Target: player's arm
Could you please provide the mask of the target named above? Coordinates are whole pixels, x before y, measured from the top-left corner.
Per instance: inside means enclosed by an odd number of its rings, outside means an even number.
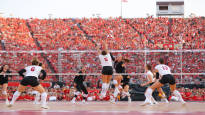
[[[22,69],[18,72],[20,76],[24,77],[24,73],[27,71],[24,69]]]
[[[47,74],[45,71],[46,70],[41,70],[42,77],[41,75],[39,78],[39,79],[44,80],[46,78]]]
[[[112,54],[111,52],[110,55],[112,59],[112,61],[115,61],[115,58]]]
[[[105,41],[103,44],[105,48],[105,50],[108,54],[109,53],[108,49],[108,45]]]
[[[97,45],[97,50],[99,56],[101,54],[100,47],[101,46]]]
[[[148,81],[146,83],[142,84],[141,85],[141,86],[145,86],[151,83],[152,83],[152,77],[149,73],[149,75],[147,75]]]

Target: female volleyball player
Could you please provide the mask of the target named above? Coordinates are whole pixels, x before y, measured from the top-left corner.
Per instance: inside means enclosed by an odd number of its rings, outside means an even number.
[[[147,82],[143,84],[141,84],[142,87],[147,85],[151,86],[154,82],[154,76],[152,72],[152,68],[151,65],[147,64],[145,70],[146,74]],[[157,103],[153,97],[151,97],[151,103],[149,103],[148,99],[146,98],[144,103],[141,105],[143,106],[148,104],[157,104]]]
[[[183,105],[184,104],[186,103],[182,98],[181,94],[176,90],[176,84],[175,79],[171,73],[171,69],[166,65],[164,63],[164,59],[160,58],[158,63],[159,63],[155,68],[154,72],[157,73],[155,72],[159,72],[159,75],[162,76],[160,80],[155,82],[155,83],[148,88],[147,89],[146,93],[145,91],[145,95],[146,97],[148,102],[152,103],[151,100],[152,96],[152,92],[157,88],[159,88],[163,86],[164,84],[169,83],[171,91],[177,98],[178,96],[180,103],[181,101]]]
[[[110,81],[112,78],[113,71],[112,64],[112,60],[110,54],[108,50],[108,45],[105,43],[104,42],[105,50],[100,51],[99,46],[97,46],[97,48],[99,56],[100,61],[103,69],[102,70],[102,83],[103,81],[102,86],[102,88],[100,98],[103,99],[106,95],[108,88],[109,90],[109,85]]]
[[[73,103],[75,103],[76,99],[78,95],[82,94],[83,98],[82,102],[85,103],[86,98],[87,100],[88,92],[86,88],[83,83],[86,77],[86,75],[77,75],[74,79],[75,86],[77,90],[78,91],[74,92],[74,96],[72,100],[70,101]],[[86,69],[84,66],[79,73],[81,74],[86,73]],[[82,93],[83,91],[83,95]]]
[[[35,60],[32,60],[32,64],[31,66],[27,66],[27,67],[19,71],[19,75],[23,77],[23,79],[20,83],[20,85],[19,85],[17,90],[14,94],[11,102],[9,106],[10,108],[13,105],[16,100],[20,95],[22,91],[23,92],[25,90],[26,86],[30,85],[35,90],[39,92],[40,94],[41,92],[41,102],[42,106],[41,107],[45,109],[48,109],[48,106],[46,104],[47,94],[45,90],[39,82],[38,80],[40,79],[44,80],[46,76],[46,72],[42,69],[43,68],[39,66],[39,61],[38,63],[37,59],[33,59]],[[41,75],[42,73],[42,77]]]
[[[112,95],[115,97],[111,97],[111,102],[114,103],[115,103],[115,100],[117,96],[120,92],[123,88],[122,95],[128,96],[128,101],[131,102],[131,100],[130,95],[128,91],[129,91],[129,76],[125,75],[121,75],[124,74],[125,74],[125,65],[128,61],[129,63],[129,60],[125,59],[121,56],[119,56],[115,61],[115,59],[111,54],[112,59],[116,62],[114,62],[114,67],[116,71],[117,74],[114,79],[113,82],[115,86],[114,94]]]
[[[2,86],[2,93],[5,99],[6,105],[9,105],[9,102],[7,93],[8,81],[8,77],[12,77],[9,75],[5,75],[11,73],[10,69],[9,71],[9,66],[7,65],[3,65],[0,70],[0,86]]]

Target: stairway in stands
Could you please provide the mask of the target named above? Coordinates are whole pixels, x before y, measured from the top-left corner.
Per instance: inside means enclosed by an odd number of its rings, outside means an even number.
[[[51,62],[47,57],[49,56],[45,55],[47,54],[41,53],[42,58],[45,60],[48,66],[52,73],[57,73],[57,72],[54,68],[53,64]],[[38,40],[38,38],[34,38],[33,34],[33,30],[32,32],[31,27],[28,22],[26,24],[34,41],[36,45],[38,48],[38,49],[43,50],[42,46],[41,45]],[[58,80],[58,76],[54,76],[57,77],[54,79]]]
[[[130,23],[125,19],[123,19],[126,24],[127,24],[135,30],[140,37],[140,41],[143,41],[144,37],[143,38],[143,34],[142,34]],[[146,39],[149,40],[147,41],[153,43],[154,44],[150,39]]]

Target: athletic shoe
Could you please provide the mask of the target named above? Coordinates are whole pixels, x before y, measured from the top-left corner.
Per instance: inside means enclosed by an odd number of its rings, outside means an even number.
[[[170,102],[166,99],[168,98],[162,98],[161,101],[167,103],[168,103]]]
[[[85,100],[83,98],[82,102],[85,103]]]
[[[49,109],[50,108],[46,105],[42,105],[41,108],[45,109]]]
[[[128,103],[131,103],[132,102],[131,98],[128,97]]]
[[[9,101],[7,99],[5,103],[8,107],[9,104]]]

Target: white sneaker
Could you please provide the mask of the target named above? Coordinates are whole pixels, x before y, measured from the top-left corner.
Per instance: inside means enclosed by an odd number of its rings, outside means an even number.
[[[128,103],[131,103],[132,102],[131,98],[128,98]]]
[[[153,104],[158,104],[158,102],[154,101]]]
[[[41,108],[45,109],[49,109],[50,108],[46,105],[42,105]]]
[[[170,102],[166,99],[168,98],[163,98],[160,100],[166,103],[168,103]]]
[[[84,104],[87,102],[83,99],[82,102]]]
[[[9,104],[9,100],[6,100],[5,104],[8,106]]]
[[[72,98],[71,103],[75,104],[76,103],[74,98],[73,100]]]
[[[184,106],[186,103],[183,99],[179,99],[179,100]]]
[[[115,98],[111,96],[110,98],[110,102],[114,104],[115,104]]]
[[[149,102],[145,102],[142,104],[140,104],[140,106],[153,105],[153,103]]]

